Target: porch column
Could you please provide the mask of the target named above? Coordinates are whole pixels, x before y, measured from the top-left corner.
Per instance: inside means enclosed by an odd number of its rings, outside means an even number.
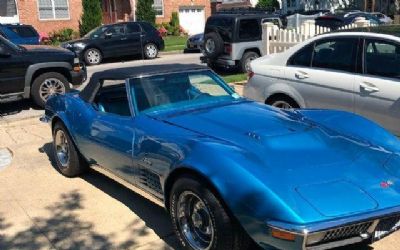
[[[128,0],[130,1],[131,13],[131,18],[134,20],[132,21],[136,21],[136,0]]]

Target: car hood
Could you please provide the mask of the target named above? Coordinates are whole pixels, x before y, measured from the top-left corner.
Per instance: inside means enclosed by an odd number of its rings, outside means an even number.
[[[290,207],[296,209],[302,215],[305,203],[312,207],[323,216],[332,217],[361,212],[400,204],[399,185],[388,190],[380,186],[383,181],[390,181],[397,184],[400,174],[400,170],[395,173],[390,172],[385,164],[392,153],[366,143],[353,137],[338,133],[333,129],[321,125],[306,118],[297,112],[283,111],[252,102],[245,102],[235,105],[229,105],[169,116],[162,118],[167,122],[193,131],[231,143],[243,149],[247,157],[242,164],[244,168],[282,199]],[[400,159],[394,158],[391,164],[400,164]]]
[[[27,52],[36,53],[64,53],[71,54],[71,52],[70,51],[60,47],[49,46],[41,45],[24,45],[23,47],[25,48]]]

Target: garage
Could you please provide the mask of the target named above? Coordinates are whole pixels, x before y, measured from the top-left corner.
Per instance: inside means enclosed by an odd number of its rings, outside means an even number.
[[[180,26],[190,35],[198,34],[199,33],[203,33],[205,25],[205,15],[204,6],[180,6],[179,9],[179,18]]]

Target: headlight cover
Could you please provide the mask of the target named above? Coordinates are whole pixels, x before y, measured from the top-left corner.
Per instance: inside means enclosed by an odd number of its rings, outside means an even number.
[[[81,42],[76,42],[78,43],[74,43],[74,47],[76,48],[80,48],[81,49],[85,47],[85,44]]]

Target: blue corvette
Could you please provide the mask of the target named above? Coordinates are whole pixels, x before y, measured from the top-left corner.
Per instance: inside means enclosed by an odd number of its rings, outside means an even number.
[[[280,110],[242,98],[209,69],[191,65],[187,66],[173,65],[130,68],[110,70],[94,74],[89,83],[82,91],[52,97],[47,101],[44,120],[51,124],[57,165],[60,172],[67,177],[75,177],[85,172],[89,166],[121,182],[156,203],[165,206],[171,217],[175,232],[183,248],[194,250],[220,249],[227,250],[244,249],[253,242],[262,248],[275,247],[281,249],[327,249],[362,242],[368,243],[378,240],[400,228],[400,144],[398,139],[374,123],[352,113],[320,110]]]

